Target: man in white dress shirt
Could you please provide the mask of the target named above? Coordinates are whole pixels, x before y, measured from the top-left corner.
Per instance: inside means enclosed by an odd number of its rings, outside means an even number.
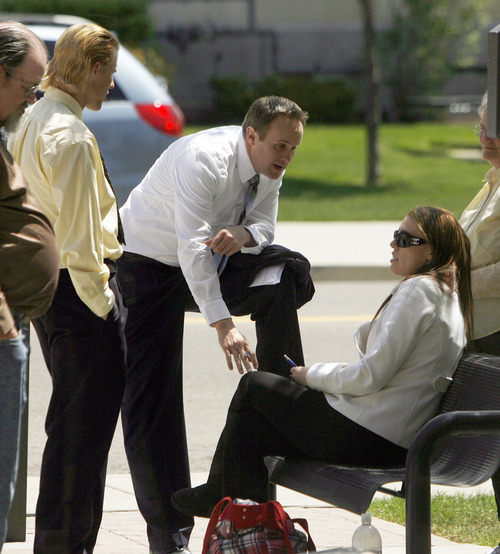
[[[151,553],[181,552],[187,545],[194,520],[176,512],[170,502],[171,493],[190,485],[182,397],[182,348],[184,312],[199,310],[214,329],[230,370],[235,365],[240,373],[257,369],[288,375],[290,368],[283,356],[287,353],[299,366],[304,363],[297,313],[297,309],[312,298],[314,288],[309,273],[310,265],[302,255],[272,244],[276,225],[279,192],[284,172],[301,142],[308,115],[289,99],[272,96],[257,99],[249,109],[242,126],[226,126],[203,131],[178,140],[166,150],[131,194],[120,212],[128,242],[119,265],[119,278],[129,310],[126,331],[128,354],[127,382],[122,413],[126,448],[139,507],[147,523]],[[249,314],[256,323],[257,344],[256,353],[234,324],[231,315]]]

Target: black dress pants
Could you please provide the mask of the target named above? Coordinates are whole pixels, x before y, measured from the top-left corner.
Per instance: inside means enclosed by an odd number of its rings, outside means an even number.
[[[150,548],[160,551],[187,544],[194,523],[193,519],[177,512],[170,503],[171,494],[177,490],[190,486],[190,479],[182,391],[182,364],[184,311],[198,311],[180,269],[134,254],[125,253],[119,261],[119,277],[128,311],[126,331],[128,353],[127,378],[122,411],[125,445],[139,508],[146,521]],[[302,286],[298,285],[293,271],[286,266],[280,284],[249,288],[243,281],[237,286],[232,278],[231,257],[222,275],[221,282],[222,295],[233,315],[249,314],[256,323],[257,341],[256,351],[261,369],[289,374],[289,368],[282,356],[287,354],[299,364],[304,363],[297,313],[296,299],[303,296]],[[308,300],[314,291],[309,277],[306,281]]]
[[[67,270],[61,270],[59,283],[52,305],[47,313],[33,321],[52,381],[53,389],[46,419],[47,440],[43,455],[40,479],[40,490],[37,504],[34,552],[38,554],[87,554],[93,552],[102,516],[107,458],[120,410],[125,380],[126,346],[124,331],[126,314],[116,277],[110,278],[110,287],[115,294],[116,302],[106,321],[94,314],[80,299],[76,293]]]
[[[323,393],[297,384],[285,377],[263,372],[253,372],[243,375],[229,407],[226,423],[222,433],[213,459],[207,484],[210,495],[219,500],[226,496],[251,499],[258,502],[266,502],[268,498],[268,475],[264,460],[267,455],[304,457],[325,460],[341,464],[367,464],[377,467],[391,466],[405,462],[407,450],[362,427],[333,409],[327,402]]]

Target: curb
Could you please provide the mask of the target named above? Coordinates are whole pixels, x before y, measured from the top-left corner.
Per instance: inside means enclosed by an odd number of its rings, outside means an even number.
[[[377,281],[394,280],[398,278],[386,267],[362,266],[316,266],[311,268],[311,275],[314,282],[331,281]]]

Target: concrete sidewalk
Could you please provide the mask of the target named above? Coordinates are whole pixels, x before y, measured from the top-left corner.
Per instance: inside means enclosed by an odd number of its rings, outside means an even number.
[[[312,273],[315,280],[376,280],[395,279],[388,269],[392,250],[389,245],[392,239],[394,230],[399,227],[400,222],[378,222],[279,222],[276,231],[275,242],[296,251],[300,252],[308,258],[312,267]]]
[[[302,253],[310,260],[315,280],[376,280],[395,279],[388,269],[391,255],[390,241],[400,222],[295,223],[285,222],[278,224],[275,242]],[[129,475],[108,475],[105,502],[105,511],[95,554],[149,553],[145,523],[137,507]],[[360,517],[316,500],[279,487],[278,498],[292,518],[303,517],[308,520],[311,534],[319,551],[340,547],[350,547],[352,534],[360,522]],[[26,543],[6,543],[3,553],[29,553],[33,551],[34,512],[38,488],[38,478],[31,476],[28,480],[28,534]],[[374,518],[374,524],[381,532],[384,554],[405,554],[405,531],[404,527]],[[488,554],[492,548],[453,543],[435,536],[432,541],[434,554]],[[208,520],[198,518],[189,544],[193,554],[201,554],[203,538]],[[492,491],[489,482],[478,489],[452,489],[461,492]],[[206,474],[197,473],[192,475],[193,486],[206,481]]]
[[[129,475],[109,475],[107,479],[105,498],[105,511],[94,554],[148,554],[149,551],[145,524],[137,507]],[[360,523],[360,517],[355,514],[336,508],[315,499],[278,487],[278,499],[292,518],[306,518],[318,552],[330,549],[350,546],[352,534]],[[27,554],[33,552],[34,522],[34,512],[38,487],[38,478],[28,478],[28,498],[27,541],[23,543],[6,543],[2,553]],[[373,523],[378,529],[382,538],[383,552],[389,554],[405,554],[405,529],[401,526],[374,518]],[[432,542],[432,554],[488,554],[492,548],[454,543],[434,536]],[[190,549],[193,554],[200,554],[208,519],[196,518],[195,525],[190,543]],[[193,486],[206,482],[206,474],[198,473],[192,475]],[[470,492],[489,491],[489,485],[467,490]]]

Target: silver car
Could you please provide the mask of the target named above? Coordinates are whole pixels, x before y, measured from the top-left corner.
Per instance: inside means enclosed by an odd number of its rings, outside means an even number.
[[[169,145],[181,136],[185,122],[183,113],[170,96],[165,83],[151,73],[121,44],[118,57],[117,70],[114,76],[115,88],[111,90],[106,101],[98,113],[85,109],[83,113],[84,121],[95,135],[106,163],[119,205],[123,204],[130,192],[142,179],[154,162]],[[82,18],[66,16],[32,16],[28,14],[0,14],[1,19],[16,19],[24,23],[38,35],[46,44],[51,56],[56,40],[68,25],[89,21]]]

